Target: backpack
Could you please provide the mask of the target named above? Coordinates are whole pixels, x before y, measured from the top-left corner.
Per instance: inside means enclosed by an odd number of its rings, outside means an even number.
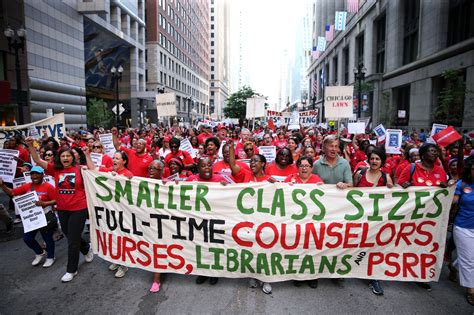
[[[385,172],[381,172],[382,174],[383,181],[383,185],[386,186],[387,182],[387,174]],[[361,178],[363,177],[366,172],[368,168],[363,168],[362,170],[361,168],[360,174]]]

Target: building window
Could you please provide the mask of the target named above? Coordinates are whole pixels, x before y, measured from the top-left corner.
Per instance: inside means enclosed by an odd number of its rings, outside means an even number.
[[[384,13],[376,22],[376,73],[383,73],[385,69],[385,54],[386,32],[386,16]]]
[[[336,86],[338,82],[338,59],[337,54],[333,59],[333,82]]]
[[[356,58],[357,62],[357,65],[365,63],[364,62],[364,33],[361,33],[356,39],[357,54]]]
[[[447,45],[450,46],[465,40],[471,37],[474,37],[474,19],[471,18],[474,8],[474,1],[470,0],[449,0],[448,32]]]
[[[214,46],[214,41],[211,41],[211,46]]]
[[[214,38],[214,32],[211,33],[211,38]]]
[[[396,109],[397,109],[396,116],[396,125],[401,126],[407,126],[409,121],[410,98],[410,85],[397,88],[395,93]]]
[[[214,74],[211,74],[211,80],[214,80],[215,76]]]
[[[211,67],[211,71],[214,71],[214,68],[216,67],[212,66]]]
[[[215,27],[214,24],[211,24],[211,30],[214,30]]]
[[[211,60],[211,62],[212,64],[215,60],[216,59],[212,57]]]
[[[404,0],[404,19],[403,42],[403,64],[407,64],[416,60],[417,55],[418,51],[418,38],[419,20],[420,4],[420,0]]]
[[[349,47],[346,47],[343,51],[344,70],[344,85],[348,85],[349,83],[349,75],[350,71],[349,66]]]

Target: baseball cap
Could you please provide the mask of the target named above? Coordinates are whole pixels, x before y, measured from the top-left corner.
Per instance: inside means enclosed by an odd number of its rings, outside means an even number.
[[[30,171],[30,173],[37,173],[44,174],[44,169],[42,167],[38,166],[34,166]]]

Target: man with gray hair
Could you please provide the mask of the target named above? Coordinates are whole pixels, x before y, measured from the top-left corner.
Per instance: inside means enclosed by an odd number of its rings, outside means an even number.
[[[247,157],[244,148],[245,143],[251,141],[251,134],[250,130],[246,128],[242,128],[240,135],[241,140],[237,143],[235,150],[235,155],[237,159],[246,159]],[[255,144],[253,144],[253,150],[254,154],[258,154],[260,152],[259,151]]]
[[[317,161],[314,164],[312,173],[318,175],[323,180],[325,184],[335,184],[338,189],[345,189],[353,186],[352,180],[351,169],[348,161],[338,155],[339,149],[339,141],[335,136],[329,135],[324,138],[323,143],[323,156]]]

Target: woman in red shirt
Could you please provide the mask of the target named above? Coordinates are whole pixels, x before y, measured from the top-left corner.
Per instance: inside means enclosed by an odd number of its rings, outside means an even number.
[[[61,279],[62,282],[70,282],[77,274],[80,251],[85,257],[85,261],[90,262],[94,259],[92,248],[89,243],[82,238],[82,233],[88,213],[87,208],[86,195],[80,167],[76,163],[74,156],[71,150],[67,149],[60,150],[54,162],[49,164],[40,158],[33,145],[34,139],[30,137],[26,139],[30,154],[37,165],[44,168],[46,174],[54,177],[58,213],[62,229],[68,240],[68,256],[67,271]],[[92,163],[89,167],[94,168]]]
[[[128,169],[129,160],[126,152],[120,150],[115,152],[112,161],[112,167],[106,168],[108,167],[101,167],[100,166],[99,171],[104,172],[110,172],[114,175],[119,175],[131,178],[133,177],[133,173]],[[89,160],[90,156],[88,153],[87,155],[86,155]]]
[[[313,162],[312,158],[305,156],[298,158],[296,164],[298,172],[290,175],[285,178],[284,182],[299,184],[323,184],[323,180],[317,175],[312,173]]]
[[[270,175],[278,181],[283,181],[287,176],[297,172],[295,165],[293,165],[293,158],[291,153],[288,148],[283,148],[276,154],[275,162],[269,165],[266,169],[266,174]]]
[[[102,154],[102,158],[100,167],[109,168],[111,168],[113,165],[112,158],[107,155],[104,150],[103,145],[100,141],[97,141],[93,143],[91,152],[96,153]]]
[[[36,166],[30,170],[31,183],[27,183],[16,188],[12,189],[6,186],[2,179],[0,177],[0,186],[9,197],[22,195],[34,190],[37,194],[39,199],[35,205],[42,207],[45,214],[51,212],[51,215],[47,215],[47,220],[54,220],[54,222],[50,223],[50,227],[57,226],[56,219],[52,207],[56,202],[55,188],[52,185],[43,181],[44,171],[42,167]],[[42,228],[28,232],[23,234],[23,239],[27,246],[31,248],[35,252],[36,256],[32,263],[33,267],[39,265],[43,259],[46,253],[37,242],[35,238],[39,230],[46,244],[47,258],[43,266],[45,268],[52,266],[55,261],[55,243],[53,237],[54,229],[47,226]]]

